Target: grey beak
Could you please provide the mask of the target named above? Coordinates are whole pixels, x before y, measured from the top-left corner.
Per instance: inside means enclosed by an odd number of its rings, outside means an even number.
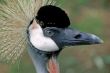
[[[86,45],[95,44],[99,44],[103,43],[103,40],[102,40],[97,36],[93,34],[82,32],[76,31],[78,30],[69,29],[65,29],[65,35],[63,35],[62,43],[66,46],[73,45]]]
[[[97,36],[93,34],[87,34],[86,32],[85,37],[86,37],[85,40],[87,40],[89,44],[99,44],[103,43],[103,40],[101,39]]]
[[[62,39],[63,44],[68,45],[66,46],[73,45],[86,45],[95,44],[99,44],[103,43],[103,39],[102,41],[100,38],[93,34],[83,33],[81,33],[77,35],[73,38],[69,36],[68,37],[70,38],[63,40]]]

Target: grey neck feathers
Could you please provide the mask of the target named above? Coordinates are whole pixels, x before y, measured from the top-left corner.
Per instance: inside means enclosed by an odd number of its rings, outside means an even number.
[[[37,50],[33,50],[37,48],[31,48],[33,47],[29,48],[28,47],[28,51],[31,58],[35,67],[36,73],[48,73],[47,68],[45,64],[46,64],[48,60],[47,56],[46,58],[44,54],[37,53],[39,52]]]

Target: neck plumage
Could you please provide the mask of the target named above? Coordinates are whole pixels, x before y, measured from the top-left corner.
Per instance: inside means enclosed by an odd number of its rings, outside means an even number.
[[[36,48],[28,48],[28,52],[31,58],[35,68],[36,72],[37,73],[49,73],[47,70],[47,69],[46,65],[47,67],[46,63],[48,60],[48,59],[44,57],[46,56],[42,54],[42,55],[37,53],[37,51],[33,50]]]

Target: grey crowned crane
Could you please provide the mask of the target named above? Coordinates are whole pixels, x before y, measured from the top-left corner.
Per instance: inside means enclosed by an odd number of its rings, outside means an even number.
[[[102,43],[102,40],[96,36],[95,35],[79,31],[68,27],[70,24],[69,18],[68,17],[66,13],[61,9],[55,6],[48,5],[40,8],[38,12],[38,16],[36,16],[36,19],[32,20],[32,21],[29,26],[27,32],[30,48],[28,48],[28,51],[31,57],[37,72],[38,73],[59,73],[58,64],[58,62],[56,60],[61,50],[66,46],[84,45],[94,44],[98,44]],[[41,26],[39,25],[40,23],[41,25]]]
[[[27,46],[30,57],[31,57],[36,70],[36,73],[59,73],[59,68],[57,60],[56,60],[61,50],[66,46],[87,45],[94,44],[98,44],[102,43],[102,40],[98,37],[92,34],[81,32],[77,30],[70,28],[69,29],[70,23],[70,21],[68,16],[65,12],[65,11],[58,7],[54,6],[55,2],[52,0],[9,0],[5,0],[4,3],[0,4],[0,27],[0,61],[7,62],[14,62],[20,57],[23,52],[24,48]]]

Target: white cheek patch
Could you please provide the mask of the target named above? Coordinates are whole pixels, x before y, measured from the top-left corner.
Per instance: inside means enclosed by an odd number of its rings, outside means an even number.
[[[56,44],[52,39],[47,37],[39,36],[33,35],[35,36],[31,36],[30,39],[30,41],[34,47],[35,47],[40,50],[45,51],[52,52],[50,51],[55,51],[59,50],[58,46]]]
[[[29,38],[31,43],[32,43],[33,46],[40,50],[45,51],[52,52],[50,51],[55,51],[59,50],[58,46],[56,44],[51,38],[47,37],[44,36],[42,29],[38,23],[34,20],[32,24],[31,24],[29,28],[29,32],[30,38]],[[37,28],[36,29],[36,27],[37,27]]]

